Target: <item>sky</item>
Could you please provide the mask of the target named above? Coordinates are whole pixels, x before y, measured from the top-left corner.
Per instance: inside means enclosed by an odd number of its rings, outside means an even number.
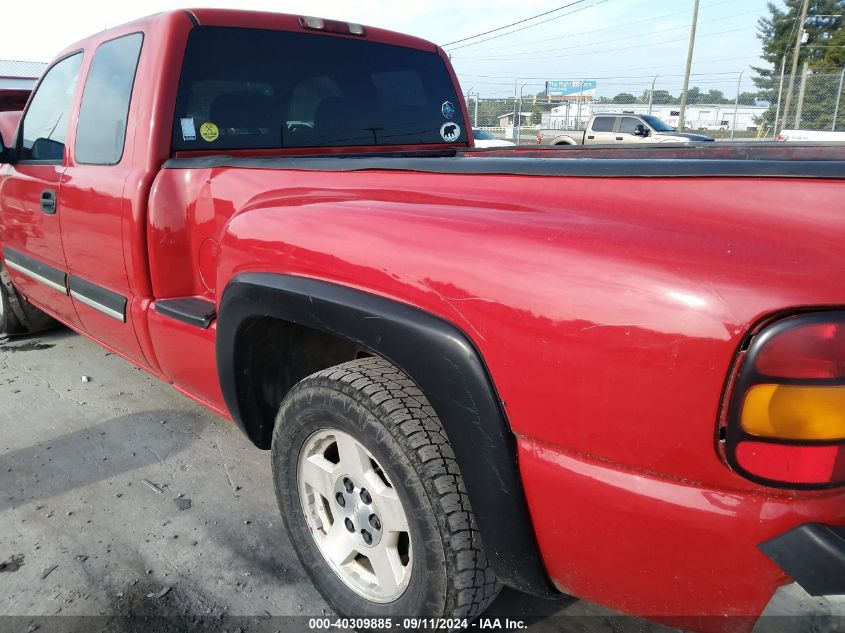
[[[0,39],[0,58],[47,62],[64,47],[93,33],[155,12],[191,6],[224,7],[320,16],[386,28],[422,37],[443,45],[568,5],[547,15],[489,35],[446,46],[465,92],[478,93],[481,98],[514,96],[515,88],[527,95],[542,91],[546,80],[597,80],[598,96],[611,97],[622,91],[640,95],[656,79],[656,89],[680,93],[685,65],[693,0],[519,0],[425,0],[280,0],[212,0],[185,2],[179,0],[107,1],[30,0],[26,2],[9,2],[3,10],[3,35]],[[730,97],[736,94],[740,72],[744,71],[740,90],[753,90],[751,65],[759,65],[760,43],[756,36],[756,20],[766,13],[766,0],[701,0],[691,83],[706,91],[715,87]]]

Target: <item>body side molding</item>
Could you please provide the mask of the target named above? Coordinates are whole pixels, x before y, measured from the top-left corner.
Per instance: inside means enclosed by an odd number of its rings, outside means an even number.
[[[408,305],[335,284],[280,274],[249,273],[236,276],[225,288],[218,315],[217,359],[222,391],[232,417],[253,442],[266,449],[267,428],[251,426],[245,418],[248,377],[239,370],[238,355],[244,347],[238,344],[239,332],[253,318],[271,317],[318,330],[352,341],[395,364],[415,380],[430,401],[447,432],[461,468],[489,562],[503,583],[532,594],[549,596],[555,594],[542,563],[518,469],[515,440],[483,360],[470,339],[456,327],[438,317]]]
[[[42,284],[62,294],[68,295],[67,282],[67,276],[65,272],[55,267],[5,246],[4,251],[4,259],[7,266],[37,282]]]
[[[126,314],[127,298],[119,294],[75,276],[69,274],[68,281],[71,296],[76,300],[101,313],[123,323],[126,323]]]

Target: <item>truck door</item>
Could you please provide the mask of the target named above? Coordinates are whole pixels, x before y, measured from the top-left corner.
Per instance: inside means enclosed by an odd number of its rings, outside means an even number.
[[[40,82],[20,123],[14,163],[8,166],[5,178],[0,181],[0,236],[2,240],[4,265],[18,289],[33,302],[72,324],[79,325],[67,288],[67,269],[60,231],[62,212],[61,180],[67,164],[65,146],[83,55],[80,51],[62,59],[49,68]]]
[[[81,324],[88,333],[102,343],[138,362],[145,362],[132,322],[132,295],[124,257],[126,242],[124,224],[133,221],[132,197],[124,191],[133,161],[131,134],[127,135],[135,77],[144,35],[136,32],[103,42],[94,51],[85,74],[76,131],[69,143],[69,161],[63,177],[61,234],[69,273],[68,286]]]
[[[586,132],[585,144],[609,144],[614,142],[613,137],[613,133],[616,117],[610,116],[596,116],[593,120],[591,127]]]
[[[632,143],[653,142],[650,136],[648,137],[638,136],[634,133],[638,125],[646,125],[643,121],[636,117],[620,117],[617,132],[615,135],[615,143]]]

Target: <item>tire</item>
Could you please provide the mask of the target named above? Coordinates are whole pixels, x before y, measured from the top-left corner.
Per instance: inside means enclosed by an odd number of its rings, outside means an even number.
[[[277,500],[296,553],[320,593],[340,616],[359,618],[401,618],[410,617],[471,619],[484,611],[502,588],[486,560],[458,464],[437,416],[413,381],[390,363],[373,357],[353,361],[310,375],[294,387],[282,403],[276,421],[272,445],[272,462]],[[372,532],[368,545],[364,531]]]
[[[11,335],[17,335],[31,333],[35,333],[49,329],[56,325],[56,321],[21,298],[14,287],[5,269],[0,269],[0,334]]]

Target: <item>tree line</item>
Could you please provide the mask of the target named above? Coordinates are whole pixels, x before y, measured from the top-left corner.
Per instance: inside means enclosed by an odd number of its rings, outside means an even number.
[[[655,90],[652,96],[647,88],[639,97],[627,92],[619,93],[612,98],[602,97],[595,101],[598,103],[635,104],[646,104],[650,102],[655,105],[680,104],[680,96],[672,95],[668,90]],[[698,87],[692,87],[688,89],[687,105],[702,104],[714,105],[723,104],[734,104],[734,98],[726,97],[722,90],[712,89],[705,92]],[[758,92],[742,92],[739,97],[739,104],[744,105],[756,105],[758,101]]]

